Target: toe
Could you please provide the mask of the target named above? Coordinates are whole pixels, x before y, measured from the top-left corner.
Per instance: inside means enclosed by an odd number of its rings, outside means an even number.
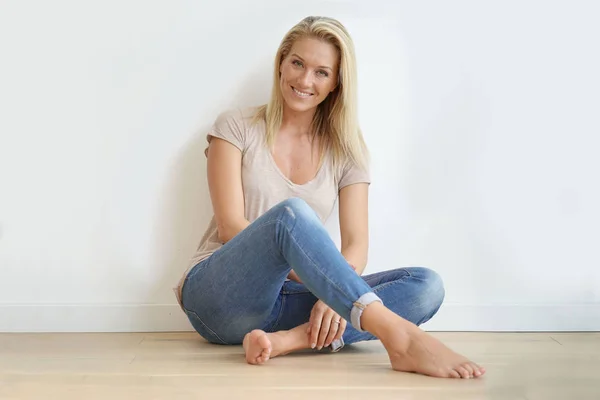
[[[470,364],[472,367],[474,371],[474,376],[478,377],[484,374],[485,370],[484,368],[475,363],[471,362]]]
[[[460,379],[461,377],[460,373],[456,370],[452,369],[454,370],[451,370],[449,374],[451,378],[456,378]]]
[[[263,353],[266,352],[270,353],[271,351],[271,343],[266,334],[262,334],[258,339],[258,343],[263,350]]]
[[[466,369],[469,373],[469,377],[472,378],[474,377],[474,369],[470,362],[469,364],[468,362],[462,365],[462,367]]]
[[[470,378],[470,374],[467,369],[462,366],[458,366],[456,369],[459,373],[462,378],[466,379]]]

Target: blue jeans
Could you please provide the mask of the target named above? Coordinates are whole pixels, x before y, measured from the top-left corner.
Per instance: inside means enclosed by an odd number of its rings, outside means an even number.
[[[319,298],[348,322],[342,343],[349,344],[377,338],[361,328],[360,317],[365,307],[373,301],[380,301],[397,314],[418,325],[428,321],[438,310],[444,298],[444,287],[438,274],[426,268],[416,267],[397,269],[359,277],[343,257],[316,214],[305,201],[293,197],[273,207],[210,256],[193,267],[185,279],[182,290],[183,307],[194,329],[209,342],[220,344],[240,344],[246,334],[254,329],[261,329],[267,332],[292,329],[309,321],[312,308]],[[304,284],[285,280],[292,269],[297,273]]]

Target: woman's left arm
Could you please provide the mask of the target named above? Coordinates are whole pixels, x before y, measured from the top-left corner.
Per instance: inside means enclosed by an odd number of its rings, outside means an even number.
[[[368,226],[368,191],[369,185],[366,183],[356,183],[343,187],[339,192],[339,217],[341,240],[341,253],[349,264],[356,270],[357,274],[361,275],[367,264],[369,239]],[[287,278],[297,282],[302,283],[296,273],[292,270]]]
[[[366,267],[368,254],[368,183],[355,183],[342,188],[339,193],[339,216],[341,239],[341,253],[347,261],[356,271],[360,275]],[[329,346],[333,341],[341,338],[347,326],[347,321],[343,319],[321,300],[318,300],[312,310],[307,331],[311,345],[319,350],[324,346]]]
[[[369,185],[366,183],[357,183],[346,186],[339,191],[339,217],[341,240],[341,252],[344,257],[355,269],[360,276],[366,267],[368,256],[369,239],[368,216],[368,191]]]

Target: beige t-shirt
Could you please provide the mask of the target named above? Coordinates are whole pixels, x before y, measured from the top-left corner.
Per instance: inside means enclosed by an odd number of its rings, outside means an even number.
[[[348,163],[334,170],[330,154],[326,155],[316,176],[310,181],[302,185],[293,184],[279,169],[265,142],[265,123],[261,121],[253,125],[251,123],[257,108],[250,108],[229,110],[219,115],[207,136],[207,141],[210,142],[212,136],[226,140],[242,151],[242,180],[245,208],[245,218],[251,223],[275,205],[291,197],[301,198],[311,206],[323,223],[330,216],[338,196],[339,190],[348,185],[361,182],[370,183],[369,172]],[[173,289],[181,306],[181,288],[186,276],[194,266],[211,255],[223,245],[219,240],[215,217],[213,216],[206,231],[201,239],[198,247],[178,285]]]

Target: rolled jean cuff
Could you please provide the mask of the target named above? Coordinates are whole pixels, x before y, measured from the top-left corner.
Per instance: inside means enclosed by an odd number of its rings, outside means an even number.
[[[330,348],[330,352],[337,352],[342,349],[345,345],[345,343],[343,339],[343,337],[339,338],[341,339],[337,339],[333,341],[329,347]]]
[[[367,306],[373,302],[378,301],[383,304],[382,300],[373,292],[368,292],[363,295],[357,300],[353,303],[353,307],[351,310],[351,322],[352,326],[360,332],[366,332],[361,328],[360,319],[364,310]]]

